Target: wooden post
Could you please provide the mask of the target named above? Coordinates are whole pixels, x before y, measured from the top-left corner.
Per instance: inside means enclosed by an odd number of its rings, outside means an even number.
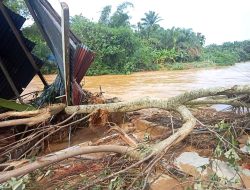
[[[2,2],[0,0],[0,9],[2,13],[9,25],[15,36],[19,43],[21,47],[25,53],[28,59],[32,65],[36,72],[40,78],[44,85],[44,86],[48,86],[48,84],[43,76],[40,71],[33,57],[30,52],[29,52],[27,47],[26,47],[20,34],[13,22],[11,18],[8,14]]]
[[[71,79],[70,74],[71,74],[70,70],[69,53],[70,55],[69,37],[69,10],[68,5],[64,2],[61,3],[62,13],[61,23],[62,37],[62,51],[63,55],[64,73],[64,83],[65,89],[66,101],[67,105],[71,105]]]
[[[24,103],[23,102],[17,89],[7,70],[5,67],[5,65],[4,65],[2,60],[0,57],[0,67],[8,82],[15,95],[18,99],[20,102],[20,103]]]

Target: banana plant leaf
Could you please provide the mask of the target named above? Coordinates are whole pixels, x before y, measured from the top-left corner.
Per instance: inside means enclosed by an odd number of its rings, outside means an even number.
[[[6,108],[11,110],[20,111],[27,111],[36,110],[36,108],[30,105],[26,104],[21,104],[17,103],[14,101],[4,99],[0,98],[0,108]]]

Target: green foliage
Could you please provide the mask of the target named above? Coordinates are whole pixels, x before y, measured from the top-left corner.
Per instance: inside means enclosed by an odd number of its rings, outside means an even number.
[[[21,104],[14,102],[16,101],[7,100],[0,98],[0,108],[4,108],[17,111],[28,111],[35,110],[36,108],[30,105],[26,104]]]
[[[237,42],[225,42],[224,44],[220,45],[213,44],[206,47],[204,51],[203,58],[205,60],[209,60],[214,62],[221,66],[226,65],[231,65],[237,62],[242,62],[250,60],[250,41],[249,41],[245,40],[247,41]]]
[[[117,176],[115,178],[111,179],[110,184],[109,182],[108,190],[121,190],[125,188],[123,187],[125,182],[124,181],[121,177]]]
[[[214,153],[216,158],[222,158],[224,157],[230,166],[236,169],[238,169],[238,163],[240,160],[240,158],[236,150],[237,150],[238,143],[235,136],[234,130],[232,126],[224,122],[224,120],[221,121],[221,122],[214,126],[220,130],[218,131],[224,132],[223,136],[217,135],[218,139],[218,142]]]
[[[87,74],[94,75],[106,74],[115,73],[129,73],[137,70],[142,68],[146,71],[148,67],[151,67],[148,62],[150,57],[146,56],[145,58],[137,52],[143,52],[143,55],[150,53],[148,48],[143,47],[142,43],[139,39],[133,32],[130,28],[126,27],[122,27],[114,28],[100,24],[92,22],[80,15],[72,18],[71,23],[72,29],[79,38],[84,42],[92,49],[96,52],[96,57],[95,61]]]
[[[25,37],[27,38],[36,44],[32,52],[34,55],[41,59],[45,63],[42,69],[42,72],[45,74],[54,73],[56,72],[56,68],[55,64],[48,60],[49,55],[52,55],[51,51],[47,45],[40,32],[36,24],[33,24],[29,26],[24,28],[22,31]]]
[[[109,5],[107,7],[106,5],[103,9],[101,13],[101,15],[99,19],[99,23],[102,24],[108,25],[109,23],[110,16],[111,10],[112,7]]]
[[[176,60],[178,57],[178,52],[174,49],[169,49],[171,50],[165,49],[161,50],[158,50],[154,51],[154,59],[155,63],[159,64],[172,63],[176,62]]]
[[[155,57],[157,58],[161,57],[161,63],[186,62],[199,61],[203,52],[203,46],[205,39],[205,37],[199,33],[196,33],[191,30],[193,29],[177,28],[173,28],[165,30],[164,28],[158,27],[157,29],[152,32],[148,41],[151,47],[158,51],[157,54],[159,55]],[[142,37],[145,35],[143,30],[141,31],[140,32]]]
[[[184,64],[182,63],[176,63],[172,65],[171,65],[170,69],[173,70],[181,70],[185,69]]]
[[[130,22],[129,24],[130,17],[126,11],[129,7],[133,7],[133,4],[129,2],[124,2],[118,6],[116,10],[113,14],[112,16],[111,14],[110,16],[112,7],[109,5],[104,7],[102,11],[99,19],[99,23],[105,25],[115,28],[120,27],[124,27],[128,26],[129,28]]]
[[[29,181],[29,179],[28,175],[25,175],[25,176],[19,179],[13,178],[12,178],[6,182],[1,184],[0,185],[0,189],[9,190],[22,190],[26,189],[26,183],[30,182]]]
[[[109,26],[114,27],[125,27],[130,25],[129,21],[130,17],[128,14],[128,12],[125,12],[127,8],[132,7],[133,7],[133,4],[129,2],[125,2],[123,3],[117,7],[117,9],[115,13],[111,16]]]
[[[189,28],[177,28],[165,29],[158,24],[162,19],[159,14],[153,11],[148,11],[136,26],[131,26],[128,8],[133,7],[133,3],[125,2],[118,6],[113,13],[110,5],[104,7],[100,15],[98,23],[89,20],[81,15],[74,16],[71,20],[71,27],[73,31],[81,40],[85,44],[96,53],[96,58],[89,70],[87,74],[90,75],[116,74],[129,74],[136,71],[156,70],[160,68],[165,68],[175,70],[194,68],[208,67],[218,65],[220,66],[231,65],[237,62],[250,60],[250,41],[236,42],[227,42],[221,45],[210,45],[204,48],[205,40],[205,36],[198,32],[198,34]],[[46,44],[35,24],[34,24],[23,29],[24,35],[37,44],[32,52],[46,63],[42,69],[43,73],[56,73],[56,66],[48,58],[52,55],[50,50]],[[23,15],[28,15],[24,1],[18,0],[17,1],[5,0],[5,3],[17,12]]]
[[[159,15],[156,12],[152,11],[147,12],[149,13],[145,13],[145,17],[141,19],[142,23],[140,23],[140,30],[146,34],[146,37],[148,40],[152,32],[156,31],[159,26],[158,23],[162,20]]]
[[[23,0],[4,0],[4,4],[12,10],[17,13],[27,18],[31,17],[30,16],[28,9],[25,4],[25,1]]]

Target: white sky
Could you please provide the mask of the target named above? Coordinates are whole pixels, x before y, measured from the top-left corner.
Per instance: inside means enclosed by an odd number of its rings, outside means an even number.
[[[144,15],[144,13],[150,10],[155,11],[164,20],[159,23],[163,28],[180,27],[191,28],[196,32],[200,32],[206,36],[206,44],[216,43],[220,44],[227,41],[235,41],[250,40],[250,0],[128,0],[130,2],[134,4],[134,8],[129,9],[129,13],[131,17],[131,24],[136,24]],[[107,5],[112,5],[112,11],[115,11],[116,6],[127,0],[124,0],[60,0],[66,2],[69,6],[71,16],[82,13],[82,15],[94,21],[98,21],[102,8]],[[49,0],[53,7],[60,12],[60,7],[59,0]]]

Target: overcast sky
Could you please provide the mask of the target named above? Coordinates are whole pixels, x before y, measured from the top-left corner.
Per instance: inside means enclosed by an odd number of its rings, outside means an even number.
[[[196,32],[200,32],[206,36],[206,44],[216,43],[220,44],[227,41],[235,41],[250,40],[250,0],[130,0],[128,1],[134,4],[134,8],[129,9],[129,14],[131,17],[131,24],[136,24],[144,15],[144,13],[150,10],[155,11],[164,20],[159,23],[163,28],[180,27],[191,28]],[[98,21],[102,8],[107,5],[112,5],[112,11],[115,11],[116,6],[127,0],[64,0],[69,6],[71,16],[82,13],[82,15],[94,21]],[[59,0],[49,0],[53,7],[60,12]]]

